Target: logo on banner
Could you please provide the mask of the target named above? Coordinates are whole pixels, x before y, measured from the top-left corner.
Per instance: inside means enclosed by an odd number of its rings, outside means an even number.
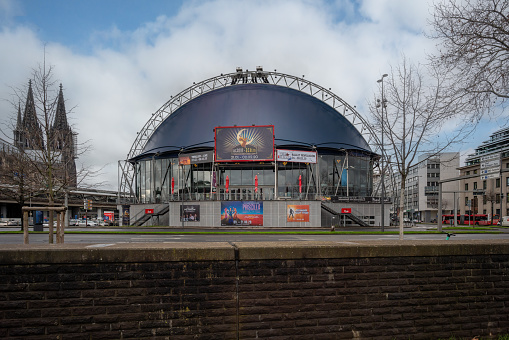
[[[233,154],[238,154],[240,155],[245,154],[249,155],[250,154],[257,154],[256,144],[252,143],[255,141],[256,135],[246,129],[240,129],[236,135],[236,139],[239,145],[233,148],[232,151]]]

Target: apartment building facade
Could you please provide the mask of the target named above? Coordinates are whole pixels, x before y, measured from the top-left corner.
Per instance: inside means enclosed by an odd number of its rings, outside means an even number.
[[[400,199],[401,177],[398,173],[392,179],[392,183],[386,185],[391,189],[389,191],[393,198],[394,203],[392,207],[392,213],[407,220],[412,220],[426,222],[432,222],[438,219],[439,198],[439,181],[455,178],[459,176],[460,156],[458,152],[446,152],[435,155],[424,154],[419,157],[417,164],[411,166],[406,181],[404,199],[404,209],[400,212]],[[451,181],[443,184],[442,189],[442,211],[445,213],[451,213],[454,208],[454,202],[455,198],[459,202],[459,191],[460,185],[459,181]]]
[[[460,209],[460,214],[487,214],[491,218],[492,214],[496,218],[501,215],[505,216],[509,215],[509,199],[507,194],[509,185],[509,128],[505,128],[495,132],[475,150],[474,154],[468,155],[464,166],[459,168],[460,176],[471,176],[471,178],[461,180]]]

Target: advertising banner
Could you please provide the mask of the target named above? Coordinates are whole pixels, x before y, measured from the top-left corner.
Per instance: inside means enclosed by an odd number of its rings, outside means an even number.
[[[189,222],[196,222],[200,221],[200,205],[181,205],[180,208],[180,221]]]
[[[105,220],[114,221],[114,212],[112,211],[104,211],[104,218]]]
[[[231,201],[229,202],[221,202],[221,226],[263,226],[263,201]]]
[[[282,162],[291,162],[306,163],[310,163],[315,164],[317,161],[317,152],[290,150],[277,149],[277,161]]]
[[[207,163],[211,163],[213,159],[213,152],[211,151],[204,151],[206,152],[201,152],[189,154],[180,155],[179,158],[179,164],[182,165],[196,164]]]
[[[130,206],[128,205],[123,205],[122,208],[122,224],[123,226],[127,226],[130,225]]]
[[[287,222],[309,222],[309,216],[310,210],[309,205],[287,205]]]
[[[215,127],[215,162],[221,162],[257,161],[274,161],[274,125],[268,126],[250,126],[228,127]]]

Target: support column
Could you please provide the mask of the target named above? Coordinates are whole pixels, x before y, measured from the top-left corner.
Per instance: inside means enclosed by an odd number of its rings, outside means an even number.
[[[24,244],[29,244],[29,240],[28,225],[28,211],[24,211],[23,214],[23,224],[24,240]]]
[[[442,232],[442,184],[443,183],[439,182],[439,186],[438,203],[438,207],[437,226],[437,230],[438,232]]]

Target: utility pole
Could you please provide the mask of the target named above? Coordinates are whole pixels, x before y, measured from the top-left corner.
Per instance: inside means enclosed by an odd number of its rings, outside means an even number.
[[[381,159],[381,182],[382,186],[381,187],[382,191],[381,198],[381,231],[384,232],[384,216],[385,218],[384,209],[385,188],[384,177],[384,120],[384,107],[386,107],[386,101],[384,97],[384,78],[388,76],[388,74],[383,74],[381,78],[376,82],[381,83],[381,97],[382,95],[381,104],[381,154],[382,152]]]

